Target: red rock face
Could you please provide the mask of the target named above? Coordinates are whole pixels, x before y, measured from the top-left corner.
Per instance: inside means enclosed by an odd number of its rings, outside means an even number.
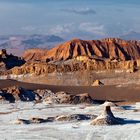
[[[103,58],[108,59],[112,59],[131,60],[135,60],[140,58],[140,42],[136,41],[127,41],[119,39],[111,38],[108,39],[98,40],[83,41],[85,40],[74,39],[64,43],[48,51],[44,57],[43,58],[45,59],[50,58],[56,61],[63,60],[67,60],[82,55],[86,55],[92,57]]]
[[[23,55],[22,57],[27,61],[41,60],[42,60],[43,57],[47,55],[46,54],[47,50],[39,49],[28,49],[30,50],[26,50]]]

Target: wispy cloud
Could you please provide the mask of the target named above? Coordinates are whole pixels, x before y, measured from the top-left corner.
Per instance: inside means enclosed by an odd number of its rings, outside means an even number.
[[[79,27],[79,30],[87,32],[94,34],[101,35],[105,35],[105,30],[104,25],[95,23],[85,22],[86,23],[81,23]]]
[[[48,34],[53,34],[63,37],[78,37],[80,38],[81,36],[85,36],[84,37],[88,35],[89,36],[93,36],[102,37],[106,35],[106,31],[104,25],[96,23],[86,22],[84,22],[80,24],[73,23],[59,24],[61,25],[52,26],[48,32]]]
[[[72,32],[72,29],[74,24],[72,23],[65,23],[67,24],[57,25],[55,26],[50,29],[49,32],[50,34],[61,35],[68,34]]]
[[[64,11],[77,14],[82,15],[96,14],[96,11],[93,9],[88,7],[86,8],[82,8],[68,9],[62,9],[62,11]]]

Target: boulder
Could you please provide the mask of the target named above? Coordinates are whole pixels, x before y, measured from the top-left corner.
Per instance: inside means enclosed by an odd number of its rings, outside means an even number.
[[[93,86],[99,86],[104,85],[101,81],[97,80],[95,80],[92,85]]]

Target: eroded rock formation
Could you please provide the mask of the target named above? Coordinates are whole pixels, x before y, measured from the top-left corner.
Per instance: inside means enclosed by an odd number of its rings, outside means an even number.
[[[20,67],[14,67],[14,68],[10,70],[5,72],[5,75],[7,75],[7,73],[16,75],[27,74],[31,74],[40,75],[44,74],[47,75],[49,73],[62,73],[69,72],[82,71],[86,70],[93,71],[112,70],[123,70],[131,72],[135,72],[137,70],[137,66],[135,66],[135,61],[130,60],[130,61],[113,62],[107,61],[101,61],[95,60],[81,61],[77,61],[74,59],[70,59],[72,60],[66,61],[63,63],[54,63],[36,62],[27,62],[23,65]],[[136,63],[137,65],[137,62]]]
[[[38,61],[43,60],[40,58],[42,58],[46,55],[47,51],[48,50],[40,49],[29,49],[25,51],[22,57],[25,59],[23,60],[30,61]]]
[[[124,124],[124,120],[119,118],[116,118],[113,114],[111,110],[110,106],[105,106],[105,108],[101,115],[100,115],[91,122],[91,125],[115,125]]]
[[[86,56],[99,58],[106,59],[115,60],[113,59],[120,60],[135,60],[140,58],[140,42],[136,41],[127,41],[115,38],[107,38],[109,39],[97,40],[93,40],[87,41],[78,39],[74,39],[64,43],[48,51],[46,56],[44,57],[49,58],[51,58],[56,61],[72,59],[78,56]]]

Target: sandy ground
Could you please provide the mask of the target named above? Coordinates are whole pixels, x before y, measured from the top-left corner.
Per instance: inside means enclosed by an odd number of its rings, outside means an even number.
[[[0,111],[0,123],[1,121],[0,130],[0,139],[3,140],[59,140],[119,140],[135,140],[139,139],[140,131],[140,104],[138,103],[134,105],[128,106],[124,106],[120,108],[118,108],[112,107],[112,112],[113,110],[115,116],[118,117],[125,118],[126,125],[106,126],[91,126],[90,124],[91,120],[87,121],[74,122],[52,122],[40,124],[14,124],[13,122],[19,118],[26,119],[28,119],[32,117],[40,117],[44,118],[52,116],[60,115],[64,114],[87,113],[98,115],[102,112],[103,108],[103,106],[99,105],[93,105],[89,106],[83,105],[58,105],[48,106],[41,103],[39,104],[18,102],[14,104],[7,104],[5,103],[1,104]]]
[[[81,71],[76,72],[60,73],[50,73],[46,75],[42,75],[38,76],[34,75],[19,75],[17,78],[16,75],[11,75],[11,79],[13,79],[13,78],[19,81],[23,81],[25,82],[32,83],[45,84],[43,83],[50,85],[58,85],[75,86],[89,86],[93,84],[93,81],[97,80],[97,79],[101,81],[105,85],[115,85],[124,84],[122,85],[131,84],[140,84],[140,71],[134,72],[136,73],[132,73],[120,71],[115,70],[117,71]]]
[[[88,86],[64,86],[50,85],[36,84],[20,82],[13,80],[0,80],[0,88],[2,88],[11,86],[15,86],[15,85],[28,89],[32,90],[39,89],[48,89],[53,91],[54,92],[64,91],[68,93],[73,94],[89,93],[94,100],[99,100],[103,101],[107,100],[112,101],[122,101],[126,102],[131,101],[133,102],[140,101],[140,88],[139,84],[120,85],[109,85],[96,87]]]

